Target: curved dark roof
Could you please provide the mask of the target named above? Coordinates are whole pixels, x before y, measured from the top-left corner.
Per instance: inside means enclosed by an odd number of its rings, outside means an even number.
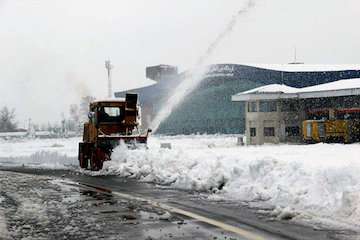
[[[231,101],[231,96],[240,92],[248,90],[259,86],[271,84],[284,84],[291,87],[301,88],[335,81],[345,79],[360,78],[360,71],[356,67],[322,66],[317,65],[317,67],[306,65],[291,67],[290,68],[302,68],[302,71],[290,71],[289,68],[281,70],[277,68],[266,69],[264,65],[254,65],[254,66],[235,64],[215,64],[209,66],[202,82],[197,87],[170,116],[166,121],[161,124],[158,132],[166,134],[183,134],[200,132],[201,133],[242,133],[244,128],[243,120],[244,116],[243,106]],[[190,72],[186,71],[179,74],[159,80],[156,84],[142,88],[129,90],[139,94],[140,103],[150,105],[155,113],[164,101],[173,90]],[[124,92],[115,93],[117,97],[124,96]]]

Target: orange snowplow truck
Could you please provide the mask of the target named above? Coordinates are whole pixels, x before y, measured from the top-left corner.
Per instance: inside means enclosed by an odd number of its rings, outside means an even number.
[[[148,130],[145,134],[141,134],[139,128],[139,111],[138,98],[137,94],[133,94],[127,93],[125,99],[114,99],[91,102],[89,108],[89,121],[84,124],[83,141],[79,143],[79,152],[78,156],[80,167],[88,170],[97,171],[102,169],[104,160],[105,161],[111,160],[111,154],[113,149],[122,142],[134,146],[137,144],[146,144],[148,136],[151,130]]]

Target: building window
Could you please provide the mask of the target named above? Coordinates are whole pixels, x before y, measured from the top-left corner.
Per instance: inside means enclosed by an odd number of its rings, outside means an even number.
[[[260,112],[276,112],[277,110],[277,105],[276,101],[260,101],[259,108]]]
[[[297,103],[295,102],[290,102],[284,101],[286,102],[282,102],[281,107],[281,111],[284,112],[296,112],[298,109]]]
[[[271,137],[275,136],[275,131],[274,127],[265,127],[264,130],[264,136],[267,137]]]
[[[250,128],[250,136],[252,137],[256,137],[256,128]]]
[[[312,122],[307,122],[306,127],[306,137],[311,138],[312,136]]]
[[[319,122],[318,125],[318,131],[319,137],[325,138],[324,137],[326,136],[325,131],[325,123],[323,122]]]
[[[287,137],[298,136],[300,135],[300,128],[297,126],[288,126],[290,127],[285,127],[285,134]]]
[[[248,112],[257,112],[257,103],[255,102],[248,102]]]

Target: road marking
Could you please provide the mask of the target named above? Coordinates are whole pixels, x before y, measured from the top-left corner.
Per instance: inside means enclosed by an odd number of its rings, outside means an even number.
[[[169,212],[176,213],[199,221],[216,227],[236,234],[245,238],[249,240],[265,240],[265,238],[259,235],[244,229],[206,217],[198,214],[165,204],[141,197],[135,196],[129,194],[113,191],[109,189],[88,184],[79,182],[78,185],[96,189],[99,191],[109,193],[119,197],[146,203],[155,207],[160,208]]]

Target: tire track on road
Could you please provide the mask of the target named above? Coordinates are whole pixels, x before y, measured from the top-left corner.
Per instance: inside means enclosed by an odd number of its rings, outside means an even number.
[[[162,203],[158,202],[142,197],[115,191],[106,188],[85,183],[78,182],[78,185],[82,187],[96,189],[97,191],[104,192],[110,194],[133,201],[144,202],[157,208],[159,208],[169,212],[181,215],[196,220],[200,222],[205,223],[223,230],[237,234],[239,236],[244,238],[248,240],[266,240],[263,236],[247,230],[213,219],[188,211]]]

